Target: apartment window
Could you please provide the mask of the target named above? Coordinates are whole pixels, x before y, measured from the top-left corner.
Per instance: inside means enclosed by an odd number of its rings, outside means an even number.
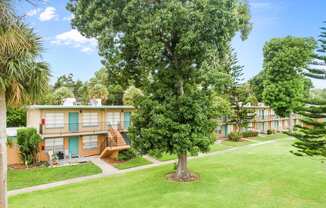
[[[45,139],[45,151],[47,152],[52,151],[53,153],[64,152],[64,139],[62,138],[54,138],[52,139]]]
[[[106,115],[106,119],[107,125],[112,127],[114,128],[118,128],[120,124],[120,112],[108,112]]]
[[[45,124],[46,128],[63,128],[64,126],[64,113],[45,113]]]
[[[86,127],[98,126],[98,113],[96,112],[85,112],[82,114],[83,120],[83,126]]]
[[[83,136],[83,149],[93,149],[97,148],[98,143],[98,139],[96,135],[93,135],[89,136]]]

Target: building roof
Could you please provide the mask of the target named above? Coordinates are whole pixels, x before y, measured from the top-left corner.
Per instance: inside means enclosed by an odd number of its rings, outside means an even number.
[[[121,105],[104,105],[100,106],[82,105],[74,105],[70,106],[58,105],[31,105],[26,107],[28,108],[26,109],[134,109],[134,107],[133,106]]]

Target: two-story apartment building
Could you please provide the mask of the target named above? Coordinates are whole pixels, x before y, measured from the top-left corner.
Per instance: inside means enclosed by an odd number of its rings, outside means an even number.
[[[43,140],[40,146],[40,160],[45,161],[55,156],[61,159],[84,157],[95,155],[99,155],[102,157],[116,157],[119,151],[125,149],[129,148],[129,141],[127,132],[131,122],[131,113],[133,110],[133,106],[111,106],[73,105],[69,106],[61,105],[33,105],[27,107],[27,127],[32,127],[37,129]],[[9,164],[19,163],[19,156],[14,156],[15,151],[9,149]]]
[[[264,105],[263,103],[259,103],[259,104],[254,106],[250,105],[246,106],[246,108],[250,108],[251,109],[255,112],[255,116],[248,125],[247,129],[242,129],[243,131],[247,130],[251,130],[256,131],[263,134],[267,133],[267,130],[273,130],[279,132],[286,131],[287,129],[288,131],[290,118],[286,117],[281,117],[277,116],[273,110],[268,106]],[[227,117],[224,118],[223,123],[219,128],[218,126],[218,131],[219,137],[227,137],[227,135],[231,132],[235,131],[236,127],[231,123],[227,122]],[[292,119],[292,125],[294,125],[298,124],[299,120],[299,119],[298,115],[293,114]]]

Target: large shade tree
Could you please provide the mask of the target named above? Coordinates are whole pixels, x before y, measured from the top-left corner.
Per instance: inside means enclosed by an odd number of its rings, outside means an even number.
[[[74,13],[73,25],[85,36],[98,38],[100,54],[103,58],[103,63],[117,74],[125,76],[128,80],[132,79],[136,87],[140,87],[144,93],[143,99],[136,105],[137,111],[133,121],[134,126],[130,133],[135,147],[145,153],[151,151],[173,153],[178,155],[177,171],[173,177],[179,180],[187,180],[192,176],[187,167],[187,153],[195,154],[201,151],[207,151],[214,140],[212,133],[216,125],[216,107],[213,103],[211,97],[217,86],[223,73],[219,65],[233,37],[239,32],[244,40],[247,36],[251,28],[249,10],[246,2],[239,0],[176,0],[154,1],[135,0],[125,1],[118,0],[106,1],[71,0],[67,8]]]
[[[306,96],[309,89],[306,87],[311,85],[302,74],[304,68],[309,64],[312,59],[316,45],[314,39],[310,38],[302,38],[289,36],[284,38],[275,38],[266,43],[264,47],[264,89],[262,94],[263,98],[263,101],[273,109],[277,115],[285,117],[290,116],[289,128],[292,129],[292,112],[301,105],[301,100]]]
[[[49,72],[47,64],[43,62],[39,62],[37,58],[39,57],[41,50],[40,38],[30,29],[20,22],[16,17],[10,7],[9,1],[2,1],[0,3],[0,84],[0,140],[1,144],[0,149],[0,207],[7,207],[7,198],[6,194],[7,190],[7,168],[6,135],[6,109],[8,104],[12,105],[24,103],[29,103],[38,98],[48,84]]]

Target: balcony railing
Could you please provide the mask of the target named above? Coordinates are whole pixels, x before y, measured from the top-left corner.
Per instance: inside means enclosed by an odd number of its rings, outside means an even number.
[[[118,121],[116,122],[92,122],[70,123],[52,123],[40,125],[39,132],[42,135],[62,135],[72,133],[95,133],[93,134],[103,131],[108,131],[108,128],[112,128],[117,129],[120,131],[127,131],[130,125],[130,121]]]

